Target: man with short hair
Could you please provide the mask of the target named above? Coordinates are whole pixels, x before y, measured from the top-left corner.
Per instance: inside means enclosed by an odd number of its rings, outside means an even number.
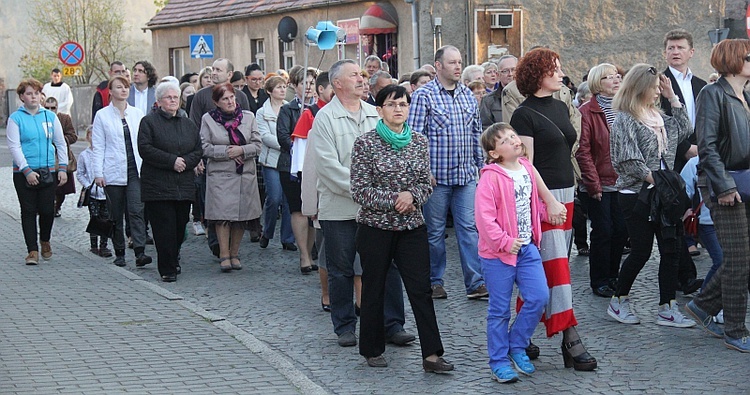
[[[354,288],[355,235],[357,228],[356,217],[359,207],[352,199],[350,191],[350,159],[355,139],[364,133],[374,129],[379,119],[374,107],[362,101],[364,80],[360,73],[360,67],[352,60],[346,59],[334,63],[329,72],[329,78],[335,94],[331,101],[317,113],[308,137],[308,145],[304,167],[305,175],[312,170],[317,178],[318,207],[317,215],[325,235],[325,250],[328,273],[331,313],[334,330],[338,337],[338,344],[343,347],[353,346],[358,343],[355,333],[357,320],[352,299]],[[403,293],[398,270],[390,270],[386,279],[385,313],[386,341],[401,345],[407,344],[416,338],[403,330],[404,318]]]
[[[377,55],[370,55],[365,59],[364,66],[365,64],[365,69],[370,76],[372,77],[377,71],[381,70],[381,61]]]
[[[268,93],[263,89],[264,79],[264,74],[258,63],[252,63],[245,68],[245,78],[247,85],[241,90],[248,98],[250,111],[256,114],[257,110],[262,107],[265,102],[269,97]]]
[[[110,99],[108,86],[109,80],[104,80],[97,86],[92,103],[92,122],[98,110],[105,107],[109,104]],[[110,64],[110,67],[108,73],[110,79],[117,75],[124,75],[127,69],[121,61],[115,61]]]
[[[70,115],[72,105],[74,100],[70,86],[62,81],[62,75],[59,68],[54,68],[51,72],[51,82],[46,83],[43,87],[42,92],[47,98],[55,98],[57,101],[58,113]]]
[[[199,90],[194,96],[190,113],[190,118],[200,129],[203,115],[217,107],[212,100],[212,90],[213,86],[208,86]],[[222,58],[218,58],[213,62],[211,76],[212,81],[215,85],[229,82],[234,72],[234,65],[228,59]],[[235,91],[235,96],[237,104],[244,110],[250,110],[248,99],[246,95],[241,91]]]
[[[414,133],[424,133],[429,141],[431,170],[434,178],[434,192],[424,206],[424,212],[430,246],[431,281],[434,299],[447,299],[443,278],[446,266],[445,232],[448,209],[452,212],[467,297],[472,300],[488,296],[478,254],[478,235],[474,217],[474,199],[479,169],[483,168],[483,152],[479,141],[482,131],[477,102],[469,88],[461,82],[462,57],[458,49],[450,45],[439,48],[435,55],[436,78],[413,93],[408,121]]]
[[[380,70],[372,74],[369,80],[370,90],[371,97],[374,98],[380,90],[389,85],[393,84],[393,80],[390,74],[385,71]],[[370,104],[368,100],[368,104],[374,105],[374,102]]]
[[[693,128],[695,127],[696,101],[699,92],[707,83],[693,74],[688,65],[689,61],[694,56],[693,37],[689,32],[683,29],[678,29],[667,32],[664,39],[664,53],[668,66],[663,73],[671,80],[674,92],[679,97],[680,101],[686,109]],[[687,161],[698,154],[696,138],[693,132],[689,138],[678,145],[673,170],[680,172]],[[672,116],[672,107],[668,100],[661,97],[661,107],[665,114]]]
[[[675,29],[666,33],[663,44],[665,49],[664,54],[668,65],[663,74],[669,78],[674,91],[687,111],[692,127],[695,128],[696,100],[699,92],[707,83],[693,74],[688,65],[695,52],[693,45],[693,37],[689,32],[683,29]],[[697,268],[690,255],[700,253],[695,244],[695,239],[680,238],[680,258],[678,272],[678,287],[685,294],[689,294],[698,290],[703,284],[703,280],[697,278]],[[689,159],[698,155],[696,135],[692,133],[687,139],[678,144],[672,169],[680,173]],[[667,115],[672,115],[672,107],[668,100],[661,96],[660,103],[662,111]]]
[[[155,69],[152,64],[147,61],[143,60],[135,63],[133,67],[133,81],[130,88],[130,93],[127,100],[128,104],[141,110],[146,115],[150,113],[154,104],[156,103],[155,92],[155,86],[158,80],[158,76]]]
[[[502,110],[502,96],[503,90],[508,84],[514,80],[515,74],[515,69],[518,61],[516,57],[512,55],[504,55],[497,61],[498,75],[498,81],[499,85],[497,89],[483,98],[480,107],[480,114],[483,128],[486,128],[495,123],[503,121]]]

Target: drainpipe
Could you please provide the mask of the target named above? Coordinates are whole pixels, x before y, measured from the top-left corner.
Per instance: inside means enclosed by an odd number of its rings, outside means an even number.
[[[416,0],[404,0],[406,3],[411,5],[412,28],[413,36],[413,58],[414,66],[413,70],[416,70],[420,68],[419,36],[418,23],[418,14],[416,4]]]

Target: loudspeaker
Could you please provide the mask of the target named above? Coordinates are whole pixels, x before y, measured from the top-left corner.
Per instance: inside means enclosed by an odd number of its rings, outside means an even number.
[[[306,33],[307,39],[318,46],[322,50],[329,50],[334,48],[337,42],[342,40],[345,36],[344,30],[336,26],[330,21],[319,21],[315,28],[309,28]]]

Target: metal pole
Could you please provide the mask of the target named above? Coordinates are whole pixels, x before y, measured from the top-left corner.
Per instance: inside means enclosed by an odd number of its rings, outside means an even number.
[[[411,5],[412,20],[413,42],[413,58],[414,70],[420,69],[420,57],[419,40],[418,15],[417,11],[416,2],[412,0]]]

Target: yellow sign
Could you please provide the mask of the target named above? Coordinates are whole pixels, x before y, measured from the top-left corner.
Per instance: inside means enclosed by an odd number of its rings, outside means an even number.
[[[82,67],[80,66],[64,66],[62,72],[63,76],[67,77],[80,76],[83,74]]]

